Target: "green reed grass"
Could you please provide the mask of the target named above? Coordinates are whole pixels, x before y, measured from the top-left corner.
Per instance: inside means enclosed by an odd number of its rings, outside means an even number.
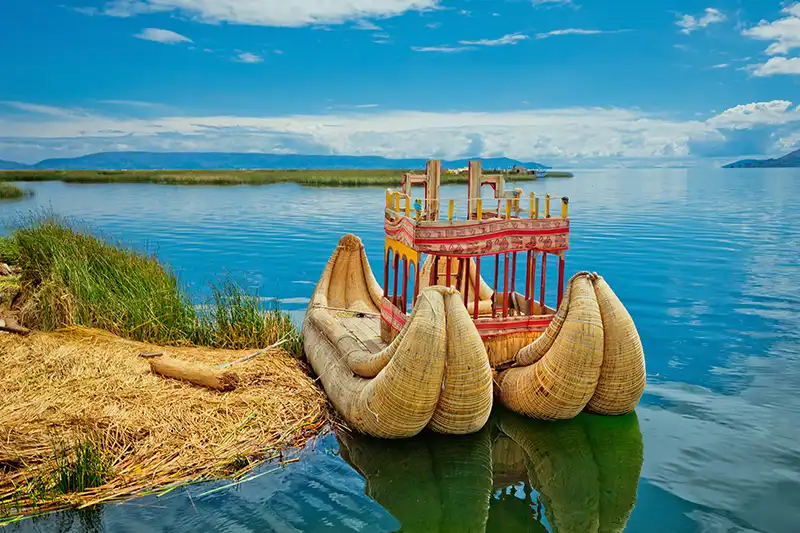
[[[405,170],[332,170],[312,169],[310,170],[20,170],[0,171],[0,182],[15,181],[27,182],[42,181],[58,181],[81,184],[96,183],[147,183],[181,185],[262,185],[276,183],[295,183],[308,186],[322,187],[399,186],[401,177]],[[467,173],[463,174],[442,174],[442,184],[467,184]],[[506,178],[515,181],[536,180],[535,175],[515,174]],[[548,171],[548,177],[572,177],[570,173]],[[488,169],[484,173],[499,173]],[[414,173],[422,173],[422,170],[413,170]]]
[[[51,473],[53,484],[53,490],[61,494],[79,493],[91,488],[102,486],[112,478],[113,474],[111,463],[100,447],[89,441],[75,443],[73,446],[62,445],[57,448],[54,457],[54,467]]]
[[[96,327],[130,339],[164,345],[197,345],[236,349],[265,347],[285,338],[287,350],[297,355],[302,353],[298,332],[287,314],[277,309],[263,309],[260,300],[230,278],[212,286],[212,296],[205,312],[198,313],[172,270],[159,263],[155,256],[139,252],[102,239],[58,216],[46,213],[30,215],[18,222],[10,237],[0,239],[0,256],[6,256],[21,269],[20,280],[23,297],[19,312],[22,322],[29,327],[46,331],[73,326]]]
[[[22,198],[31,193],[13,184],[8,183],[0,182],[0,200],[6,200],[17,199]]]

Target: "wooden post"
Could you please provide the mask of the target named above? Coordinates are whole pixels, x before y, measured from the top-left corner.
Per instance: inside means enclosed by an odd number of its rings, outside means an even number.
[[[439,256],[434,256],[432,265],[432,269],[430,279],[430,285],[433,286],[438,284],[438,270]]]
[[[482,166],[481,161],[477,160],[468,162],[468,194],[467,219],[471,220],[475,219],[474,212],[476,206],[475,202],[480,197]]]
[[[398,213],[400,212],[400,193],[395,191],[394,196],[394,211]]]
[[[411,199],[410,196],[406,196],[405,199],[406,200],[405,205],[405,215],[406,217],[410,217],[410,212],[411,202],[410,204]]]
[[[421,267],[418,260],[415,264],[414,270],[415,274],[414,287],[413,306],[415,306],[419,294],[420,274],[420,269]]]
[[[545,292],[546,280],[547,258],[547,252],[542,252],[542,267],[540,287],[540,305],[544,310],[545,302]]]
[[[537,219],[539,218],[539,200],[537,197],[535,200],[535,209],[534,214],[535,214],[534,218]]]
[[[480,261],[481,259],[479,255],[476,259],[476,264],[474,276],[474,308],[473,315],[474,319],[477,319],[479,315],[480,291]]]
[[[505,207],[505,217],[506,219],[510,219],[511,207],[511,200],[506,200]]]
[[[389,294],[389,266],[390,254],[392,253],[392,249],[388,248],[385,253],[384,268],[384,285],[383,283],[384,291],[384,298],[388,298]]]
[[[451,257],[447,257],[446,260],[446,286],[449,288],[451,285]]]
[[[531,276],[531,263],[532,251],[528,250],[526,258],[526,267],[525,290],[525,299],[527,303],[530,300]]]
[[[558,285],[557,302],[557,308],[560,307],[563,298],[564,286],[565,257],[562,255],[559,259]]]
[[[387,209],[391,209],[392,205],[392,197],[390,189],[387,189],[386,194],[386,207]]]
[[[402,302],[402,310],[404,314],[407,312],[408,294],[408,284],[409,264],[409,260],[407,257],[403,259],[403,279]]]
[[[459,260],[459,276],[460,280],[463,280],[463,300],[466,309],[468,303],[469,285],[469,267],[468,258],[463,258]],[[462,285],[457,285],[458,288]]]
[[[517,261],[517,252],[513,252],[512,255],[512,263],[511,286],[511,290],[510,288],[511,294],[515,292],[516,265]]]
[[[393,274],[393,282],[392,301],[393,305],[397,306],[398,286],[399,260],[400,260],[399,255],[396,251],[394,255],[393,266],[394,271]]]
[[[537,266],[537,262],[538,252],[533,251],[532,256],[530,285],[531,296],[530,294],[530,307],[531,315],[535,315],[535,286]]]
[[[549,194],[548,193],[545,197],[545,218],[550,218],[550,202],[551,198]]]
[[[492,317],[495,318],[496,316],[496,312],[495,297],[497,293],[498,286],[499,270],[499,261],[500,253],[495,254],[495,266],[494,279],[492,301]]]
[[[454,210],[454,201],[452,198],[448,203],[448,221],[452,221],[453,220]]]
[[[568,218],[568,210],[569,198],[567,197],[562,197],[562,209],[561,216],[564,220]]]
[[[534,209],[536,205],[535,193],[531,191],[530,196],[530,203],[529,218],[533,219],[534,218],[538,218],[538,216],[535,216]]]
[[[482,205],[482,198],[481,200],[480,198],[476,200],[477,208],[477,221],[481,221],[483,216]]]
[[[503,298],[503,310],[502,315],[504,319],[508,316],[509,278],[509,254],[505,252],[504,257],[504,282],[503,289],[504,287]]]

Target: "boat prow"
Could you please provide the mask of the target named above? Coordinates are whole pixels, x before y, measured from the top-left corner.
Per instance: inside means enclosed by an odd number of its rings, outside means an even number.
[[[462,434],[476,432],[485,425],[492,407],[492,375],[485,349],[455,289],[437,286],[426,288],[419,293],[414,309],[400,333],[388,344],[381,338],[379,302],[383,296],[369,266],[362,242],[355,235],[345,235],[340,241],[325,269],[311,300],[303,327],[303,335],[307,357],[327,394],[338,411],[353,428],[363,433],[386,438],[403,438],[415,435],[427,427],[442,433]]]

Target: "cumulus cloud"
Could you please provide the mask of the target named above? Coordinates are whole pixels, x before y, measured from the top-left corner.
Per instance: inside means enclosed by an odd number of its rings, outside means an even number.
[[[24,114],[0,115],[0,159],[23,160],[108,150],[244,151],[302,153],[457,158],[473,156],[504,156],[548,162],[575,161],[603,165],[625,161],[691,160],[701,155],[739,155],[752,148],[771,155],[800,132],[800,111],[787,101],[753,103],[731,108],[707,120],[672,120],[640,111],[616,108],[566,108],[484,113],[460,112],[378,111],[374,108],[336,112],[331,114],[252,117],[230,116],[165,116],[158,118],[121,119],[97,113],[78,115],[66,109],[61,113],[52,112],[30,121]]]
[[[154,28],[146,28],[134,36],[134,37],[145,40],[166,44],[188,43],[192,43],[193,41],[187,37],[169,30]]]
[[[768,102],[758,102],[741,105],[728,109],[708,120],[709,125],[716,128],[744,129],[759,125],[778,125],[792,123],[800,123],[800,106],[793,108],[792,102],[784,100],[776,100]]]
[[[755,65],[750,67],[754,76],[767,77],[777,75],[800,75],[800,57],[795,58],[773,57],[763,64]]]
[[[727,19],[726,15],[717,9],[713,8],[706,8],[703,16],[698,17],[691,15],[682,15],[676,23],[681,28],[680,33],[689,34],[699,29],[706,28],[712,24],[722,22]]]
[[[249,52],[239,52],[237,56],[234,59],[234,61],[242,63],[254,64],[263,62],[263,57]]]
[[[786,55],[794,49],[800,48],[800,3],[796,3],[784,9],[781,12],[789,16],[773,21],[769,21],[763,20],[755,27],[743,30],[741,34],[754,39],[768,41],[775,41],[766,49],[766,53],[770,55]]]
[[[205,23],[228,23],[263,26],[296,27],[321,24],[339,24],[347,21],[396,16],[411,10],[423,11],[436,8],[441,0],[201,0],[113,0],[106,5],[103,11],[107,16],[128,17],[141,14],[177,12]]]

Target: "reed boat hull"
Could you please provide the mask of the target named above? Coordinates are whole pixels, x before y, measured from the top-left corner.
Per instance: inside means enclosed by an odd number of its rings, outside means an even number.
[[[414,436],[426,428],[445,434],[465,434],[477,432],[485,425],[493,404],[492,373],[485,349],[455,289],[437,286],[426,288],[419,293],[416,305],[401,332],[388,344],[380,336],[380,302],[382,294],[369,266],[361,241],[352,234],[342,238],[328,263],[311,300],[303,326],[303,337],[308,360],[335,408],[355,430],[370,435],[387,438],[404,438]]]
[[[481,335],[488,318],[474,320],[458,286],[422,286],[410,315],[403,314],[398,323],[389,323],[384,315],[389,304],[368,263],[362,242],[354,235],[344,235],[330,259],[310,301],[302,332],[307,358],[335,408],[355,431],[378,437],[401,438],[412,437],[427,428],[443,434],[470,434],[484,427],[495,399],[514,412],[544,420],[570,419],[585,410],[610,416],[633,412],[641,397],[646,379],[643,349],[632,318],[602,277],[582,271],[569,280],[561,305],[544,326],[531,331],[519,326],[507,335]],[[470,285],[480,287],[480,304],[491,308],[493,296],[482,279],[475,279],[472,267],[466,277]],[[535,322],[523,316],[507,318],[524,325]],[[426,277],[432,266],[425,264]]]

